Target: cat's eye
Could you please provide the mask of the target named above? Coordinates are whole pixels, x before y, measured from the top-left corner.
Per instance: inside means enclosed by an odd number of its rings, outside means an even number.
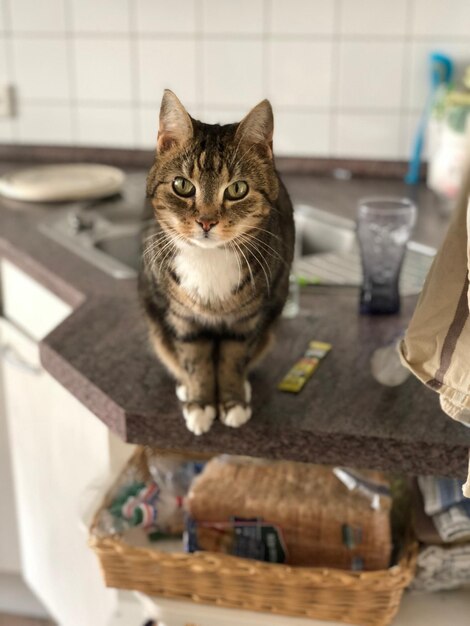
[[[228,186],[225,191],[225,198],[229,200],[238,200],[243,198],[247,195],[248,191],[248,184],[244,181],[237,181]]]
[[[176,194],[182,197],[189,197],[194,195],[195,191],[195,186],[187,179],[183,177],[177,177],[173,180],[172,185],[173,189]]]

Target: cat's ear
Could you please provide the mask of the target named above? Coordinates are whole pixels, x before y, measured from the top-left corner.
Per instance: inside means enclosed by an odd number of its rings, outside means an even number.
[[[243,119],[239,124],[236,133],[236,139],[248,143],[263,144],[267,146],[272,155],[273,128],[274,129],[273,113],[271,105],[266,98],[253,108]]]
[[[170,89],[165,89],[161,104],[159,122],[159,128],[157,142],[157,150],[160,154],[175,145],[182,145],[193,136],[193,127],[191,119],[186,110],[174,93]]]

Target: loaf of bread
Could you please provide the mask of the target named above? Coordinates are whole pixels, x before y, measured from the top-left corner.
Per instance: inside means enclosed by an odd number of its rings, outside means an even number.
[[[388,568],[391,553],[390,498],[381,498],[380,510],[373,510],[369,501],[362,495],[349,491],[333,473],[331,467],[282,461],[271,462],[235,457],[219,457],[210,461],[191,487],[187,501],[188,514],[202,527],[198,535],[198,544],[201,549],[228,552],[226,535],[219,528],[211,528],[211,523],[223,523],[235,519],[261,519],[265,522],[280,528],[286,549],[286,562],[293,565],[333,567],[337,568],[374,570]],[[378,472],[361,473],[367,480],[386,484],[385,478]]]

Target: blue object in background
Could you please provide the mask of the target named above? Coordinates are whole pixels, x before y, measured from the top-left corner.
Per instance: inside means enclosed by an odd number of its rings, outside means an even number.
[[[423,111],[418,126],[414,140],[412,153],[409,164],[408,171],[405,177],[405,182],[411,185],[419,183],[421,160],[429,115],[431,110],[437,89],[443,84],[447,85],[450,84],[454,70],[454,65],[452,59],[446,55],[438,52],[432,52],[429,57],[430,69],[430,91]]]

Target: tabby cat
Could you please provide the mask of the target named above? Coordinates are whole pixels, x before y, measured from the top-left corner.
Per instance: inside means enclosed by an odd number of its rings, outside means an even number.
[[[143,258],[139,281],[139,290],[149,324],[151,340],[157,355],[177,381],[176,391],[188,429],[197,435],[208,431],[216,416],[227,426],[239,427],[251,418],[251,389],[247,379],[248,370],[262,355],[269,345],[273,327],[283,308],[288,292],[290,267],[294,248],[294,226],[292,203],[275,169],[272,150],[273,116],[270,103],[266,100],[258,104],[240,123],[209,125],[193,119],[171,91],[165,90],[161,105],[156,157],[147,179],[147,216],[149,225],[144,229]]]

